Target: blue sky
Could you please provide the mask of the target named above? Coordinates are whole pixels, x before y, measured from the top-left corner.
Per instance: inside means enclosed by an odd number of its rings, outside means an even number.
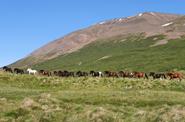
[[[36,49],[53,40],[63,36],[69,33],[79,29],[84,28],[101,21],[110,19],[114,18],[125,17],[135,15],[142,12],[151,12],[149,11],[168,13],[185,14],[185,0],[0,0],[0,66],[6,65],[26,56],[30,53]]]

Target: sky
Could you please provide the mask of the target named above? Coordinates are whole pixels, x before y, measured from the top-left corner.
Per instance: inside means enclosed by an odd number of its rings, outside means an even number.
[[[126,17],[136,15],[143,12],[160,12],[164,13],[185,14],[185,0],[0,0],[0,67],[7,65],[16,61],[28,55],[33,51],[48,43],[49,42],[66,35],[76,30],[81,29],[102,21],[111,19],[115,18]]]

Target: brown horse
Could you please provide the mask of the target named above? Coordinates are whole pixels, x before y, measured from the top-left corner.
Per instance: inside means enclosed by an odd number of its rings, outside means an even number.
[[[183,79],[183,75],[181,73],[175,72],[169,72],[168,74],[167,72],[167,76],[171,77],[170,78],[170,80],[175,79],[179,79],[181,81]]]
[[[124,79],[125,75],[125,72],[123,71],[119,71],[119,77],[123,77]]]
[[[51,72],[43,70],[40,70],[39,73],[40,74],[44,76],[49,76],[47,77],[51,76]]]
[[[119,77],[119,73],[110,71],[104,71],[105,76],[109,77],[113,77],[114,79],[114,77],[118,78]]]
[[[144,78],[148,79],[148,75],[146,73],[142,72],[135,72],[137,71],[133,72],[134,76],[134,78]]]
[[[120,71],[119,74],[120,77],[127,78],[132,78],[134,74],[132,72],[124,71]]]

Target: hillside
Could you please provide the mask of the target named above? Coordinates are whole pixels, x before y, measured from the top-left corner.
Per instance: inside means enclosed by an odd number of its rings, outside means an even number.
[[[6,73],[0,72],[0,121],[3,122],[23,122],[27,121],[34,122],[137,122],[175,122],[184,122],[185,118],[185,96],[184,92],[185,88],[185,81],[183,80],[179,82],[175,80],[157,80],[131,79],[115,78],[117,79],[109,78],[93,78],[89,77],[85,78],[68,78],[46,77],[23,75],[8,74]]]
[[[120,18],[104,21],[96,24],[84,29],[82,29],[67,35],[54,41],[53,41],[37,50],[32,53],[27,57],[18,61],[11,65],[13,67],[30,67],[39,63],[39,67],[41,63],[48,62],[48,60],[53,60],[60,59],[64,55],[77,52],[81,49],[94,44],[94,43],[98,44],[99,42],[97,41],[106,40],[113,40],[113,41],[117,39],[117,37],[122,37],[122,39],[126,39],[132,36],[143,34],[145,38],[157,35],[165,35],[166,40],[162,40],[159,42],[159,46],[161,43],[167,44],[166,43],[169,39],[173,39],[181,37],[184,33],[184,19],[182,15],[166,14],[153,12],[150,12],[146,13],[142,13],[135,16],[124,18]],[[112,55],[110,54],[105,54],[107,55],[102,54],[102,58],[103,56]],[[89,60],[89,65],[92,65],[91,60]],[[91,57],[95,57],[97,56],[91,55]],[[61,65],[65,64],[59,63],[57,64]],[[129,41],[125,41],[126,44]],[[104,50],[104,47],[102,47],[102,50]],[[56,65],[57,63],[58,62],[53,63]],[[148,43],[153,43],[151,42],[145,42]],[[60,66],[62,68],[66,68],[64,67]],[[66,67],[69,69],[70,69],[70,67]],[[118,48],[116,47],[114,46],[114,48]],[[89,59],[85,59],[83,60],[87,60]],[[135,45],[134,42],[133,45]],[[116,53],[118,52],[113,52]]]
[[[185,59],[185,38],[171,40],[166,44],[158,43],[162,41],[160,40],[165,40],[166,36],[161,35],[145,38],[142,34],[128,37],[127,38],[120,36],[107,40],[100,40],[90,44],[81,49],[76,52],[60,56],[54,59],[40,63],[34,66],[34,68],[41,69],[58,70],[56,69],[76,70],[74,71],[80,70],[84,70],[88,71],[93,70],[98,70],[102,71],[109,70],[117,70],[115,71],[123,70],[127,70],[150,71],[167,71],[175,69],[181,70],[185,69],[184,61]]]

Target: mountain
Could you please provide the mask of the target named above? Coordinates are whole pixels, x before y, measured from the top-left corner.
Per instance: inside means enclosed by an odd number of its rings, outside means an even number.
[[[18,61],[11,65],[13,67],[22,67],[39,66],[43,65],[47,67],[47,64],[44,62],[52,62],[56,60],[61,63],[53,63],[56,65],[62,65],[62,61],[65,59],[68,63],[70,59],[63,58],[72,54],[77,53],[81,50],[85,49],[87,51],[89,50],[85,48],[89,46],[95,45],[100,42],[102,43],[112,43],[117,40],[126,40],[122,42],[128,42],[127,40],[132,41],[130,38],[139,38],[139,40],[152,40],[149,38],[157,36],[157,37],[152,39],[156,41],[154,42],[150,41],[151,45],[149,45],[150,48],[161,45],[167,44],[171,39],[175,39],[180,38],[184,35],[185,31],[185,17],[181,15],[169,14],[160,13],[154,12],[148,12],[144,13],[141,13],[135,16],[124,18],[119,18],[101,22],[84,29],[79,30],[69,34],[63,37],[53,41],[46,45],[40,48],[32,53],[27,57]],[[102,49],[103,51],[106,47],[100,44]],[[105,55],[106,56],[103,58],[110,57],[110,55]],[[56,67],[56,69],[62,68],[64,67]],[[160,35],[159,40],[157,35]],[[113,40],[110,42],[106,40]],[[40,68],[46,68],[44,67],[37,67]],[[50,68],[54,70],[51,66]],[[147,41],[144,43],[148,43]],[[60,59],[60,61],[57,60]],[[118,47],[113,47],[116,48]],[[84,58],[86,57],[81,57]]]

